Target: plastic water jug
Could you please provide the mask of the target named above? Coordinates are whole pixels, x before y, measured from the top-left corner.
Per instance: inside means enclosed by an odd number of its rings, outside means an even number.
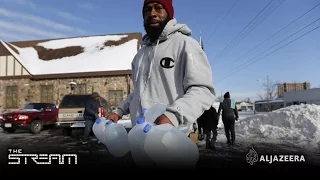
[[[92,128],[92,130],[97,139],[104,144],[105,144],[105,141],[103,140],[104,136],[104,133],[105,125],[107,121],[104,117],[100,117],[102,118],[97,118]]]
[[[125,128],[122,124],[114,123],[110,120],[109,119],[105,125],[104,136],[106,145],[108,150],[113,156],[118,157],[122,157],[128,153],[129,151],[128,134]]]
[[[153,123],[154,121],[166,111],[167,105],[163,104],[156,104],[151,107],[145,110],[147,111],[144,114],[144,116],[147,122]]]
[[[144,167],[150,167],[154,165],[154,163],[149,156],[148,156],[143,147],[145,141],[146,135],[146,133],[144,133],[143,129],[147,123],[144,117],[145,109],[144,110],[143,108],[142,113],[140,118],[138,118],[136,125],[129,131],[128,136],[129,145],[131,153],[133,160],[137,166]]]
[[[146,152],[156,164],[156,166],[166,168],[193,168],[197,163],[199,159],[199,151],[197,145],[184,133],[179,130],[173,126],[169,124],[165,124],[157,125],[153,126],[147,123],[143,130],[146,134],[146,139],[144,144],[144,148]]]

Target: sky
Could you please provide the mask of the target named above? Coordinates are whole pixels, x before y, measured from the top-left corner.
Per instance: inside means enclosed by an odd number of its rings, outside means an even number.
[[[269,78],[269,82],[310,82],[313,88],[320,87],[319,71],[320,67],[320,27],[320,0],[201,0],[197,1],[191,0],[173,0],[175,12],[175,17],[179,23],[187,24],[193,32],[192,36],[199,41],[201,31],[205,50],[213,72],[213,83],[218,97],[229,91],[232,98],[240,101],[248,98],[252,101],[259,100],[258,94],[266,93],[262,84]],[[145,33],[142,22],[142,6],[143,0],[126,0],[122,1],[100,0],[88,1],[82,0],[0,0],[0,39],[8,42],[17,41],[95,35],[136,32]]]

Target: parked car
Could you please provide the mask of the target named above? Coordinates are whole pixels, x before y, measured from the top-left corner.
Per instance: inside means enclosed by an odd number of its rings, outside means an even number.
[[[69,94],[64,96],[59,106],[58,119],[56,123],[56,127],[61,128],[64,135],[70,136],[72,134],[72,130],[75,128],[84,128],[85,126],[85,120],[83,119],[83,115],[85,107],[86,102],[91,98],[91,94],[84,94],[86,95],[80,94]],[[99,117],[104,117],[109,113],[111,112],[111,108],[108,103],[105,99],[101,97],[100,100]],[[124,121],[119,121],[119,123],[122,123],[126,129],[129,125],[131,128],[131,120],[128,120]]]
[[[61,128],[64,135],[69,135],[69,137],[72,133],[72,129],[77,128],[84,128],[85,126],[83,116],[85,105],[87,101],[91,98],[91,94],[69,94],[64,96],[59,106],[58,119],[56,123],[56,127]],[[107,101],[103,98],[100,98],[100,102],[99,115],[100,117],[104,117],[106,115],[106,111],[108,111],[108,105]]]
[[[29,104],[25,105],[23,109],[16,111],[9,112],[5,112],[1,115],[0,120],[0,125],[3,130],[10,133],[14,133],[17,129],[25,129],[30,130],[31,133],[35,134],[40,133],[43,127],[44,126],[51,125],[55,125],[56,122],[58,117],[58,111],[56,105],[52,103],[27,103]]]

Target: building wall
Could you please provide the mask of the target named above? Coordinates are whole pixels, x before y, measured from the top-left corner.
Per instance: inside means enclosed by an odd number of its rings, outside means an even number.
[[[302,90],[303,91],[290,92],[284,93],[284,95],[283,99],[286,106],[294,105],[302,103],[313,104],[315,104],[320,105],[320,88],[312,88],[314,89]]]
[[[109,90],[122,90],[122,99],[125,99],[129,93],[133,91],[133,87],[132,82],[130,76],[111,76],[109,77],[100,77],[72,79],[63,79],[43,80],[39,80],[35,81],[27,78],[15,79],[0,80],[0,110],[9,109],[19,109],[23,107],[26,103],[33,102],[41,102],[41,97],[44,93],[41,93],[41,86],[52,86],[52,94],[52,102],[58,105],[61,101],[64,95],[72,93],[71,89],[68,83],[72,81],[76,82],[78,84],[86,84],[86,93],[88,94],[94,91],[99,93],[104,98],[109,101]],[[11,93],[6,91],[8,86],[17,86],[18,107],[12,108],[8,108],[6,104],[6,97],[7,93],[10,94]],[[128,92],[128,88],[130,89]]]
[[[241,103],[237,103],[237,106],[236,104],[238,111],[240,111],[254,110],[254,104],[245,102],[239,102]]]
[[[305,82],[301,83],[284,83],[278,84],[278,98],[283,97],[285,92],[293,92],[302,90],[309,89],[311,88],[311,84],[308,82]]]
[[[23,67],[19,61],[14,58],[14,57],[10,55],[5,55],[7,56],[0,56],[0,77],[11,76],[24,76],[29,75],[29,74],[25,68],[23,68]]]

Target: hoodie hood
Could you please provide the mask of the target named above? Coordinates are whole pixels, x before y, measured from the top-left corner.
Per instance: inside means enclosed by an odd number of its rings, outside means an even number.
[[[166,25],[159,37],[158,41],[162,42],[163,41],[167,40],[173,33],[178,32],[179,32],[187,36],[191,36],[192,34],[192,30],[185,24],[180,24],[176,22],[178,21],[174,18],[175,19],[170,20]],[[145,45],[149,45],[151,44],[150,39],[148,36],[149,35],[145,35],[142,40],[142,44]]]

